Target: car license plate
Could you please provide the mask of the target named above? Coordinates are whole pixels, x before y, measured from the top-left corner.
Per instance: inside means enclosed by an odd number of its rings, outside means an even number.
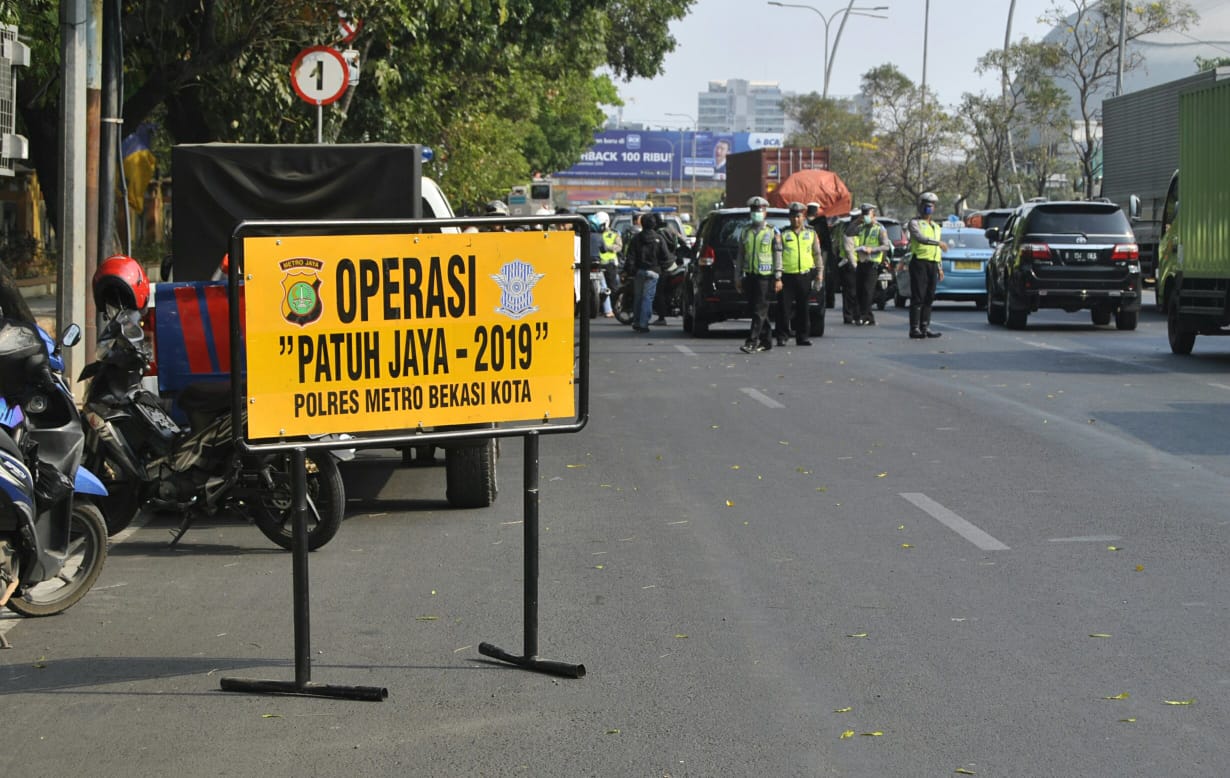
[[[975,260],[954,260],[953,264],[954,270],[980,270],[982,267],[982,262]]]

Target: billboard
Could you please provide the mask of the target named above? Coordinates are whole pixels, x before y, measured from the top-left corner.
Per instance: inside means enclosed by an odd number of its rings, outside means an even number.
[[[782,146],[783,136],[779,133],[728,133],[681,131],[606,130],[596,133],[594,143],[575,166],[553,174],[553,178],[638,179],[660,179],[664,181],[691,179],[705,181],[725,179],[725,161],[728,154],[762,148]]]

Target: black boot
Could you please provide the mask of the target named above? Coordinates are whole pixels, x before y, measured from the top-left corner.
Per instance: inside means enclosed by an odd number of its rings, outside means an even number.
[[[942,333],[935,331],[931,329],[929,320],[922,323],[920,328],[925,338],[938,338],[942,336]]]
[[[912,339],[919,339],[925,337],[920,327],[920,312],[917,307],[911,306],[909,310],[910,329],[909,336]]]

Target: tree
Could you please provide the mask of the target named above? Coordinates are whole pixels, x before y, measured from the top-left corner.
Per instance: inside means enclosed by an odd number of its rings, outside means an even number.
[[[1120,3],[1116,0],[1054,0],[1054,4],[1039,20],[1067,32],[1056,45],[1059,61],[1054,70],[1056,78],[1074,86],[1078,115],[1077,124],[1070,141],[1079,159],[1086,197],[1092,197],[1096,162],[1101,148],[1100,127],[1102,99],[1108,95],[1117,77],[1119,53]],[[1148,2],[1129,4],[1125,21],[1125,41],[1130,42],[1145,36],[1168,30],[1187,30],[1199,17],[1185,0],[1152,0]],[[1137,52],[1125,52],[1124,73],[1142,65],[1143,55]]]
[[[980,58],[976,69],[979,74],[996,71],[1004,73],[1004,89],[1000,96],[964,94],[959,113],[964,122],[968,139],[967,154],[979,163],[985,189],[984,207],[1003,207],[1022,198],[1020,188],[1027,178],[1011,170],[1010,149],[1019,149],[1023,161],[1029,159],[1033,171],[1042,171],[1043,181],[1049,175],[1057,150],[1053,137],[1066,135],[1070,122],[1066,107],[1069,99],[1056,85],[1049,72],[1060,62],[1056,47],[1024,40],[1005,49],[993,49]]]
[[[883,207],[887,204],[897,205],[911,213],[919,195],[926,191],[946,191],[953,195],[955,164],[962,155],[960,144],[960,120],[938,106],[934,94],[920,95],[920,89],[894,65],[886,64],[870,70],[862,76],[861,91],[869,106],[876,130],[874,151],[872,155],[877,197]]]
[[[502,194],[536,170],[560,169],[575,163],[604,119],[603,105],[618,104],[612,79],[594,74],[605,65],[617,79],[658,75],[664,56],[675,47],[668,23],[685,15],[696,0],[367,0],[351,0],[346,7],[363,25],[354,46],[361,54],[362,79],[340,102],[326,109],[325,138],[345,142],[418,142],[433,146],[437,155],[427,170],[450,189],[462,207]],[[161,144],[218,141],[298,143],[315,141],[316,110],[293,95],[288,76],[289,62],[306,46],[337,41],[335,6],[310,0],[127,0],[123,5],[124,133],[151,119],[160,125]],[[34,67],[20,73],[18,109],[45,192],[53,201],[58,183],[55,167],[59,121],[59,0],[0,0],[0,19],[17,23],[33,49]]]
[[[829,151],[829,167],[841,177],[856,198],[871,198],[877,195],[877,181],[873,173],[874,129],[870,118],[858,113],[851,101],[831,98],[824,98],[813,92],[806,95],[784,97],[782,103],[784,114],[798,124],[799,129],[785,140],[788,145],[827,147]]]
[[[1201,72],[1214,69],[1218,67],[1230,66],[1230,57],[1225,57],[1205,58],[1197,56],[1195,59],[1197,70]]]

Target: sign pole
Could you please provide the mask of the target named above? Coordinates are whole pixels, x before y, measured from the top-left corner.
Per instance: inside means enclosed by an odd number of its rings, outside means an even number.
[[[323,144],[323,105],[318,101],[316,106],[317,110],[317,144]]]
[[[531,431],[524,437],[524,507],[523,511],[524,565],[524,654],[517,656],[489,643],[479,643],[479,653],[526,669],[569,678],[581,678],[587,673],[584,665],[544,659],[538,656],[538,589],[539,565],[539,432]]]

